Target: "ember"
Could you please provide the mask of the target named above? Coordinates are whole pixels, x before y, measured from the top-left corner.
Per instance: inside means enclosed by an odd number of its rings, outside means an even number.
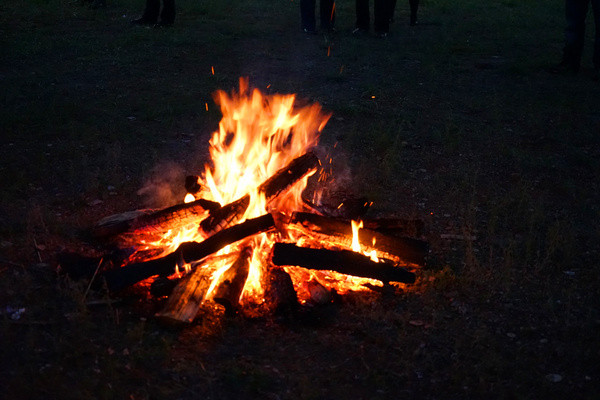
[[[319,202],[321,193],[316,189],[311,202],[302,197],[310,176],[317,174],[321,188],[332,177],[324,172],[314,151],[320,134],[329,118],[317,104],[297,108],[295,95],[264,95],[257,90],[250,90],[246,80],[241,79],[239,91],[230,94],[220,91],[215,96],[224,116],[210,141],[211,165],[206,165],[203,175],[187,177],[185,184],[188,193],[185,202],[162,210],[128,213],[107,218],[99,222],[94,231],[98,237],[107,238],[121,250],[129,249],[129,255],[117,263],[116,268],[106,268],[101,275],[110,291],[118,291],[149,278],[166,277],[177,284],[159,317],[168,320],[191,322],[204,304],[220,304],[230,311],[259,310],[274,312],[283,304],[311,302],[329,298],[327,292],[344,293],[351,290],[366,290],[391,282],[410,284],[416,279],[412,271],[424,263],[427,246],[425,242],[407,236],[406,223],[396,220],[353,221],[340,217],[338,207],[330,213]],[[362,211],[366,211],[368,202],[363,202]]]

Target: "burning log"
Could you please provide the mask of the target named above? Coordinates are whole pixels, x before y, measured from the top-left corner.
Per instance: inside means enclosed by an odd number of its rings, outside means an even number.
[[[273,175],[259,186],[258,192],[265,195],[267,202],[271,201],[304,177],[314,172],[319,165],[319,161],[314,153],[309,152],[293,160],[285,167],[279,170]],[[213,210],[207,218],[203,220],[200,225],[202,230],[209,235],[234,223],[242,217],[250,202],[250,194],[243,197],[216,210]]]
[[[201,221],[201,228],[207,236],[234,224],[242,218],[250,202],[250,196],[246,195],[239,199],[223,206],[216,202],[204,199],[199,199],[189,203],[178,204],[158,211],[146,210],[132,211],[107,217],[98,222],[92,230],[92,235],[97,238],[105,238],[117,235],[123,235],[119,238],[126,243],[137,242],[137,235],[143,234],[160,236],[168,231]],[[309,152],[291,161],[286,167],[279,170],[259,186],[258,191],[266,196],[267,202],[271,201],[304,177],[314,172],[319,165],[319,161],[314,153]],[[186,179],[186,187],[192,185]]]
[[[169,297],[168,301],[163,309],[154,315],[158,320],[167,324],[172,325],[182,323],[191,323],[195,318],[201,306],[207,292],[211,284],[211,277],[214,270],[208,262],[196,267],[196,269],[179,283]]]
[[[215,202],[204,199],[199,199],[192,202],[179,204],[156,211],[150,210],[140,210],[127,212],[110,216],[101,220],[92,228],[91,232],[93,236],[100,239],[110,237],[128,232],[134,233],[135,231],[143,229],[149,233],[159,235],[171,229],[187,225],[195,222],[202,218],[206,212],[220,208],[220,204]]]
[[[108,271],[103,276],[110,291],[119,291],[149,277],[156,275],[169,275],[174,273],[176,265],[180,263],[189,263],[200,260],[209,255],[214,253],[228,245],[255,234],[274,229],[274,220],[270,213],[260,217],[254,218],[221,231],[201,242],[186,242],[181,244],[176,251],[164,257],[148,261],[128,265]]]
[[[423,235],[424,226],[424,222],[419,219],[382,218],[377,219],[363,219],[363,225],[364,229],[369,229],[386,235],[398,237],[417,237]]]
[[[246,245],[240,252],[237,259],[227,271],[220,277],[220,281],[212,297],[215,302],[224,306],[227,312],[231,314],[238,308],[239,300],[241,295],[249,273],[249,266],[253,251],[252,247]]]
[[[277,267],[273,267],[272,264],[268,271],[266,282],[264,307],[275,315],[281,315],[285,316],[296,311],[299,304],[297,294],[290,276],[283,268]]]
[[[274,265],[282,266],[286,265],[291,266],[297,266],[309,269],[320,270],[328,270],[358,277],[377,279],[385,283],[390,282],[415,283],[415,274],[397,266],[390,262],[374,262],[370,258],[358,253],[348,250],[339,250],[317,249],[301,247],[288,243],[275,243],[272,255],[272,261]]]
[[[395,237],[369,229],[360,229],[358,233],[360,245],[364,250],[369,251],[374,250],[395,256],[406,262],[421,265],[425,264],[425,257],[428,251],[428,246],[427,242],[417,239],[405,237]],[[352,230],[350,222],[309,213],[294,212],[288,225],[293,229],[295,229],[308,236],[318,239],[328,240],[340,245],[351,247],[352,235]]]

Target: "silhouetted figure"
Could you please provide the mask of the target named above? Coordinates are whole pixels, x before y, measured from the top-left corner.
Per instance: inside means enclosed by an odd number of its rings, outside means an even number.
[[[390,10],[391,12],[389,0],[374,0],[374,29],[376,34],[383,37],[389,34]],[[353,33],[369,32],[370,23],[369,0],[356,0],[356,25]]]
[[[316,20],[315,16],[316,8],[316,0],[300,0],[301,18],[301,25],[304,32],[309,33],[316,33]],[[335,13],[335,0],[320,0],[319,9],[320,7],[320,29],[326,31],[330,31],[334,29]]]
[[[595,37],[593,61],[594,65],[594,79],[598,80],[600,77],[600,0],[566,0],[565,5],[566,25],[565,36],[565,44],[561,63],[553,69],[553,72],[562,73],[577,73],[580,68],[581,59],[583,51],[585,34],[585,22],[590,3],[592,7],[595,24]]]
[[[417,25],[417,15],[419,4],[419,0],[409,0],[410,12],[410,25],[413,26]],[[398,0],[389,0],[389,5],[390,9],[389,14],[390,18],[390,22],[393,22],[394,18],[394,13],[397,1]]]
[[[175,18],[175,0],[162,0],[163,6],[161,12],[160,7],[160,0],[146,0],[146,6],[143,15],[138,19],[132,21],[133,24],[140,25],[148,25],[158,27],[168,27],[173,25]],[[160,22],[159,19],[159,14],[160,16]]]

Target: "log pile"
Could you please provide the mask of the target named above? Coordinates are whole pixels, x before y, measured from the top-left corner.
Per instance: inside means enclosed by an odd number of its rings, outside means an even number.
[[[255,218],[246,219],[245,214],[250,202],[250,194],[224,205],[202,199],[156,211],[145,211],[122,214],[102,220],[93,230],[94,236],[117,243],[121,248],[134,245],[143,237],[163,234],[170,229],[195,224],[203,240],[183,243],[167,255],[158,255],[135,250],[135,257],[129,257],[116,268],[101,271],[98,279],[112,292],[117,293],[150,277],[160,277],[170,293],[163,309],[155,315],[159,320],[170,323],[191,323],[205,303],[210,302],[223,306],[228,313],[234,313],[244,307],[239,302],[248,279],[250,260],[255,256],[253,244],[258,234],[266,234],[273,243],[270,254],[265,257],[265,291],[264,308],[274,313],[295,308],[297,296],[291,279],[285,269],[290,266],[313,271],[333,271],[341,274],[378,280],[384,283],[395,282],[410,284],[415,282],[415,269],[424,265],[428,247],[426,242],[407,235],[420,227],[419,222],[396,220],[364,220],[365,227],[359,231],[358,240],[363,250],[378,252],[379,260],[375,261],[364,255],[351,251],[352,231],[349,219],[316,214],[315,207],[306,207],[311,212],[297,212],[287,215],[274,211]],[[264,196],[268,204],[275,201],[298,182],[316,171],[320,160],[311,152],[295,159],[260,185],[256,191]],[[182,278],[171,278],[185,266],[192,270]],[[225,255],[218,252],[228,246],[234,246],[236,250]],[[188,178],[185,185],[193,188],[195,180]],[[217,274],[218,265],[226,265]]]

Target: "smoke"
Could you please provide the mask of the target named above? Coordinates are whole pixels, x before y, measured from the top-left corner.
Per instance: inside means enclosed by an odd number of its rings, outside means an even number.
[[[142,188],[138,190],[137,194],[143,197],[145,206],[151,208],[161,208],[171,206],[182,202],[185,195],[185,173],[182,167],[173,162],[166,162],[158,165],[150,171],[150,175]]]

